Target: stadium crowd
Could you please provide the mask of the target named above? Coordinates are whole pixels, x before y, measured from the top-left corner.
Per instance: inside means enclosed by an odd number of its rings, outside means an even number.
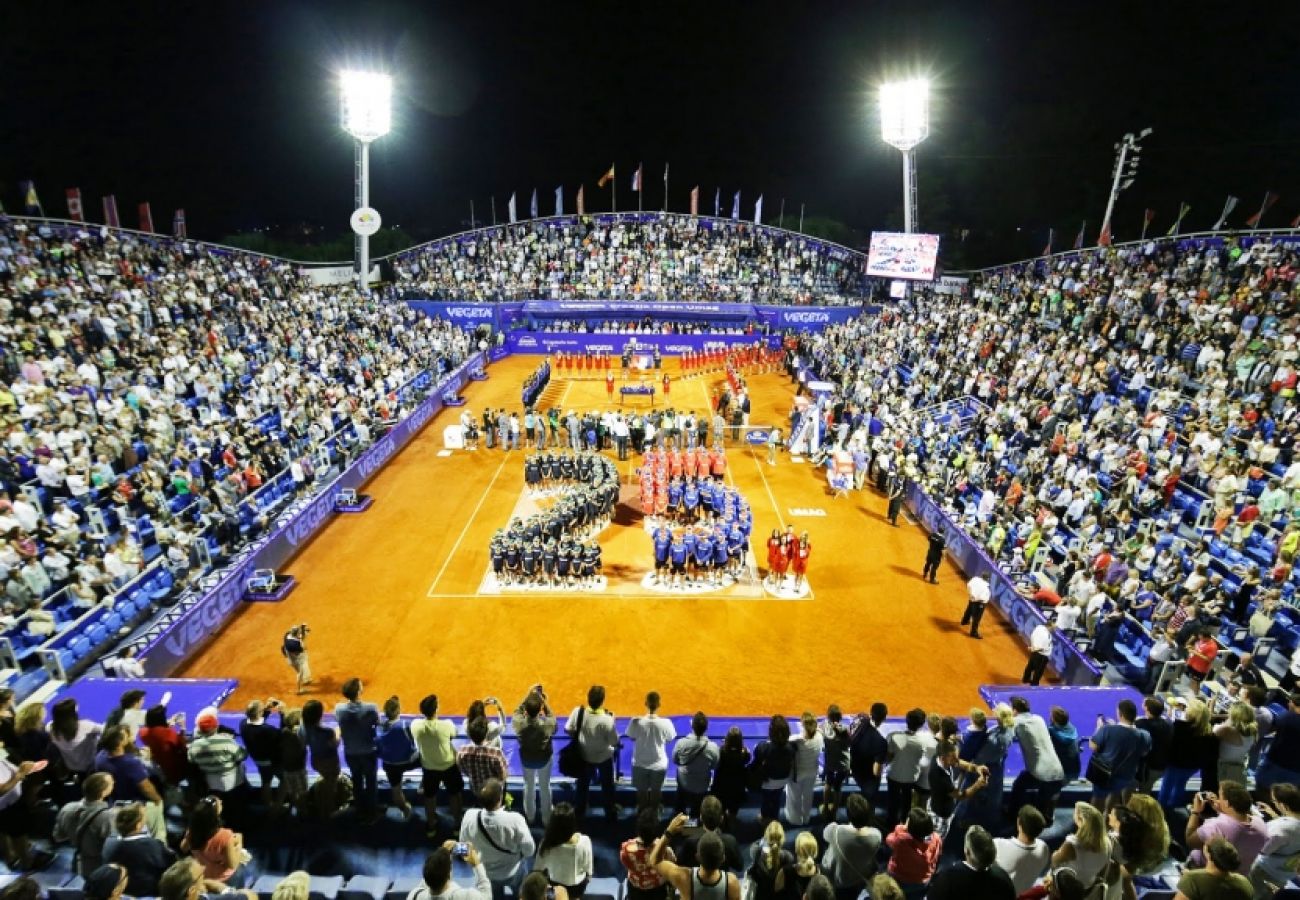
[[[1193,676],[1206,677],[1217,653],[1216,646],[1190,647],[1206,630],[1240,652],[1265,636],[1275,639],[1286,689],[1300,676],[1292,615],[1294,555],[1300,540],[1300,460],[1296,460],[1296,253],[1260,240],[1245,249],[1235,242],[1206,248],[1159,243],[1065,257],[1044,268],[1003,269],[973,281],[969,297],[922,293],[906,308],[801,337],[790,363],[836,385],[835,395],[819,409],[828,450],[851,457],[859,487],[870,480],[885,489],[894,473],[920,482],[1037,601],[1053,608],[1067,636],[1085,642],[1099,660],[1134,668],[1118,638],[1150,629],[1134,646],[1153,653],[1143,685],[1167,659],[1184,657]],[[965,414],[942,403],[969,397],[976,401]],[[1246,641],[1234,640],[1234,626],[1251,629]]]
[[[286,263],[159,237],[148,239],[95,227],[69,229],[0,218],[0,492],[0,578],[5,582],[2,621],[9,632],[43,639],[95,604],[114,604],[113,593],[161,555],[180,590],[212,557],[218,560],[261,532],[281,504],[379,437],[419,398],[401,388],[422,370],[442,372],[460,362],[471,350],[466,333],[401,306],[377,304],[344,287],[315,288]],[[259,488],[287,469],[294,483],[273,508],[252,501]]]
[[[1267,898],[1291,877],[1300,854],[1300,694],[1269,719],[1273,739],[1257,758],[1225,770],[1226,748],[1255,742],[1255,713],[1231,719],[1236,734],[1209,728],[1210,710],[1198,699],[1171,718],[1159,697],[1149,696],[1140,710],[1127,699],[1084,740],[1064,709],[1035,710],[1024,697],[958,718],[914,708],[893,726],[883,702],[855,715],[831,704],[822,718],[806,711],[795,724],[776,714],[757,741],[734,726],[714,741],[707,714],[697,711],[681,736],[653,690],[645,696],[645,712],[620,723],[606,706],[605,688],[596,684],[561,723],[542,685],[529,687],[511,715],[495,696],[472,702],[459,729],[430,694],[409,719],[395,696],[380,706],[366,700],[360,679],[348,679],[329,723],[320,698],[291,709],[273,699],[252,702],[238,724],[223,724],[215,709],[200,710],[191,729],[163,705],[144,706],[145,691],[129,689],[105,723],[84,719],[71,697],[54,704],[48,725],[40,702],[14,707],[12,693],[0,693],[0,823],[6,862],[16,874],[50,865],[51,853],[33,848],[39,824],[53,816],[53,841],[70,845],[87,894],[126,882],[131,895],[181,900],[199,877],[212,894],[248,888],[256,878],[258,847],[247,848],[239,830],[268,817],[281,830],[296,822],[334,822],[340,836],[383,819],[378,775],[383,771],[397,820],[414,819],[408,792],[420,794],[426,815],[420,826],[435,843],[420,890],[445,895],[453,855],[474,869],[477,897],[528,896],[527,877],[543,876],[542,887],[580,898],[616,846],[630,895],[667,900],[665,885],[692,878],[745,886],[746,896],[781,900],[909,897],[1058,898],[1130,897],[1169,878],[1183,897]],[[629,742],[636,815],[626,819],[615,803],[622,742]],[[587,816],[592,782],[599,784],[605,824],[596,838],[580,829],[599,824]],[[574,781],[573,803],[554,798],[553,770]],[[1201,786],[1186,807],[1184,766],[1200,766]],[[1024,761],[1012,780],[1007,759],[1013,744]],[[1063,793],[1083,787],[1087,799],[1063,805]],[[1081,773],[1081,743],[1090,744],[1093,759]],[[1218,768],[1202,751],[1207,743],[1218,744]],[[504,739],[514,742],[515,769],[503,753]],[[671,763],[676,785],[667,798],[664,790]]]
[[[669,214],[569,217],[482,229],[437,241],[398,255],[394,262],[398,287],[426,298],[483,301],[548,298],[606,300],[625,298],[754,303],[845,304],[860,303],[865,295],[860,254],[813,238],[763,226]]]

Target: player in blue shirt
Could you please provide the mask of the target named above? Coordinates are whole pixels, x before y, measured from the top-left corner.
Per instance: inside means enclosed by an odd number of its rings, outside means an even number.
[[[673,479],[668,486],[668,508],[671,516],[680,519],[683,507],[683,488],[680,479]]]
[[[698,512],[700,500],[699,491],[694,480],[689,480],[684,487],[683,492],[683,506],[687,520],[692,522],[696,519]]]
[[[713,551],[713,544],[711,536],[706,532],[697,536],[693,556],[694,566],[697,578],[702,581],[707,580],[711,583],[711,570]]]
[[[688,551],[681,535],[676,535],[670,547],[671,572],[673,583],[677,586],[681,586],[685,571]]]
[[[726,537],[719,528],[719,533],[715,536],[714,545],[713,568],[713,576],[719,583],[727,571],[729,558],[729,549]]]
[[[655,567],[655,584],[664,582],[667,573],[669,549],[672,539],[671,533],[667,527],[661,524],[655,530],[653,534],[653,540]]]

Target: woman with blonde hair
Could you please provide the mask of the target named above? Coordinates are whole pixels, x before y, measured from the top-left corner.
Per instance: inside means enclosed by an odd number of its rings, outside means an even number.
[[[985,720],[983,740],[963,741],[961,757],[979,767],[986,767],[988,776],[982,776],[977,772],[967,773],[959,787],[964,790],[970,788],[981,776],[986,780],[985,788],[959,803],[954,813],[954,820],[964,825],[978,824],[993,830],[999,824],[1003,797],[1005,762],[1008,751],[1014,739],[1014,713],[1010,706],[1004,703],[994,707],[992,720],[980,713]],[[972,724],[978,710],[971,709]]]
[[[806,825],[811,816],[820,758],[824,745],[824,737],[818,727],[817,719],[811,712],[805,711],[801,718],[801,733],[791,739],[794,750],[794,764],[789,783],[785,787],[786,800],[785,807],[785,818],[792,827]]]
[[[1160,869],[1168,859],[1170,842],[1170,836],[1166,819],[1158,801],[1152,795],[1141,793],[1133,793],[1124,805],[1136,814],[1146,824],[1145,839],[1141,852],[1133,859],[1126,860],[1126,866],[1132,874],[1146,874]]]
[[[787,876],[780,880],[785,882],[777,887],[788,896],[801,898],[805,896],[810,882],[821,871],[818,863],[819,847],[816,837],[810,831],[804,831],[797,836],[795,842],[795,862]]]
[[[753,850],[753,862],[747,874],[754,887],[753,900],[775,900],[783,896],[783,890],[786,877],[786,870],[793,866],[793,858],[789,852],[783,848],[785,837],[784,829],[779,821],[773,820],[767,825],[762,839],[755,843]]]
[[[873,900],[905,900],[906,896],[902,888],[894,878],[887,874],[882,873],[875,876],[870,883],[869,897]]]
[[[1252,707],[1247,702],[1233,702],[1229,710],[1228,720],[1214,727],[1213,733],[1218,742],[1217,774],[1219,782],[1232,781],[1242,784],[1246,784],[1246,766],[1248,758],[1259,737],[1259,727]]]
[[[1074,814],[1075,832],[1067,836],[1065,841],[1052,857],[1052,869],[1067,866],[1074,870],[1084,885],[1092,885],[1103,873],[1110,859],[1112,850],[1110,839],[1107,833],[1105,820],[1100,810],[1091,804],[1082,801],[1075,804]]]
[[[293,872],[281,879],[272,892],[272,900],[308,900],[310,892],[310,875],[305,871],[298,870]]]
[[[1208,776],[1217,775],[1216,764],[1219,742],[1212,731],[1209,709],[1203,701],[1193,698],[1180,710],[1175,710],[1168,763],[1163,776],[1157,798],[1164,809],[1171,810],[1183,804],[1188,781],[1199,769],[1205,789],[1212,789],[1213,785],[1206,785]]]

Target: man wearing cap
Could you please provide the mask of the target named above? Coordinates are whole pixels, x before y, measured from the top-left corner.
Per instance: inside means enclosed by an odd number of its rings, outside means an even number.
[[[245,749],[239,745],[232,733],[220,730],[217,709],[213,707],[205,707],[196,718],[196,730],[188,749],[188,760],[204,774],[207,792],[219,795],[227,802],[237,795],[237,790],[244,784],[243,763],[247,756]]]

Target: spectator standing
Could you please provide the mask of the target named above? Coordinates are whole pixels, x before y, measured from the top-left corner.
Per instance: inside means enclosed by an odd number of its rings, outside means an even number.
[[[454,723],[438,718],[438,697],[431,694],[422,699],[419,709],[423,717],[411,723],[411,732],[419,751],[422,771],[422,787],[428,832],[432,835],[436,833],[437,823],[436,811],[439,787],[446,787],[452,820],[459,821],[462,813],[464,784],[463,777],[457,765],[456,751],[451,742],[456,733]]]
[[[880,730],[888,716],[887,705],[878,701],[872,705],[869,715],[860,714],[855,717],[850,729],[849,753],[851,774],[859,790],[869,802],[874,802],[888,758],[889,744]]]
[[[279,701],[273,698],[266,701],[254,700],[247,705],[245,718],[239,725],[239,735],[250,757],[258,769],[262,803],[269,807],[274,807],[273,785],[279,777],[279,761],[280,729],[266,720],[268,715],[281,711]]]
[[[167,837],[163,798],[153,782],[148,767],[136,752],[127,752],[130,740],[128,727],[119,725],[109,729],[104,736],[101,750],[96,756],[96,771],[112,774],[114,788],[108,799],[112,804],[131,803],[143,803],[146,821],[152,835],[160,840]]]
[[[352,778],[355,802],[362,824],[370,824],[377,820],[377,788],[378,754],[376,743],[376,730],[379,723],[379,710],[375,704],[362,702],[363,684],[359,678],[350,678],[342,685],[342,693],[346,702],[338,704],[334,710],[343,747],[343,752]]]
[[[1236,702],[1229,708],[1228,720],[1213,727],[1213,733],[1218,741],[1217,768],[1218,783],[1231,781],[1246,784],[1246,766],[1252,750],[1258,738],[1259,730],[1254,710],[1248,703]],[[1249,863],[1243,859],[1243,868],[1249,868]]]
[[[1054,799],[1060,791],[1065,779],[1064,769],[1054,747],[1050,733],[1042,717],[1031,712],[1029,703],[1024,697],[1012,696],[1010,704],[1015,715],[1013,726],[1016,740],[1020,745],[1025,766],[1012,785],[1011,808],[1019,808],[1028,796],[1032,795],[1036,805],[1048,818]]]
[[[401,717],[400,699],[393,695],[385,703],[376,741],[379,760],[389,784],[393,806],[399,810],[404,820],[409,820],[413,809],[407,800],[403,789],[405,773],[420,766],[420,755],[409,725]]]
[[[553,737],[556,727],[556,719],[549,706],[545,693],[540,684],[533,687],[513,714],[512,727],[517,737],[524,779],[523,813],[527,821],[534,822],[537,811],[537,798],[540,794],[540,814],[543,825],[549,820],[552,811],[551,770],[553,762]]]
[[[1198,770],[1202,773],[1202,784],[1208,790],[1215,786],[1208,782],[1217,776],[1217,758],[1218,741],[1212,733],[1209,709],[1206,704],[1198,699],[1194,699],[1175,710],[1168,764],[1160,784],[1158,800],[1167,811],[1182,805],[1187,783]]]
[[[310,764],[319,776],[319,781],[310,789],[316,792],[315,811],[322,818],[328,819],[336,810],[338,805],[337,798],[341,767],[339,756],[340,737],[338,729],[323,725],[324,708],[321,701],[313,699],[304,704],[302,712],[301,737],[309,753]]]
[[[600,684],[589,688],[586,707],[576,707],[566,721],[565,732],[577,738],[585,762],[588,768],[586,775],[578,780],[576,810],[579,817],[584,816],[587,811],[591,779],[599,777],[606,818],[611,822],[617,819],[614,790],[614,755],[619,743],[613,713],[604,708],[605,690]]]
[[[709,720],[702,711],[697,711],[692,719],[691,732],[679,740],[674,748],[673,758],[676,768],[678,812],[683,812],[692,817],[698,816],[701,802],[708,792],[713,773],[718,765],[720,754],[718,745],[710,740],[707,735]]]
[[[820,729],[822,737],[824,758],[823,771],[823,782],[824,788],[823,801],[818,810],[824,818],[831,821],[835,820],[841,797],[843,785],[847,780],[850,769],[850,729],[844,724],[842,712],[838,705],[832,704],[828,707],[826,719]]]
[[[761,788],[760,815],[765,822],[771,822],[779,817],[784,790],[790,781],[793,770],[795,751],[791,743],[789,724],[783,716],[773,715],[769,721],[768,738],[756,746],[751,764]]]
[[[676,730],[671,720],[659,717],[657,711],[660,705],[660,694],[652,690],[646,697],[646,715],[632,718],[627,727],[626,736],[633,740],[633,784],[637,794],[638,810],[648,808],[660,811],[663,780],[666,776],[667,762],[666,745],[676,738]]]
[[[1109,799],[1130,789],[1136,784],[1140,765],[1152,745],[1150,733],[1135,727],[1137,715],[1136,705],[1126,697],[1117,704],[1117,721],[1103,726],[1090,739],[1094,762],[1101,764],[1110,776],[1102,782],[1093,781],[1093,804],[1105,808]],[[1094,765],[1090,764],[1090,772],[1094,771]]]
[[[92,771],[98,743],[102,735],[102,725],[79,717],[77,701],[71,697],[65,697],[54,704],[49,729],[51,738],[69,772],[82,779]]]
[[[457,766],[467,779],[472,793],[477,795],[489,780],[497,780],[504,784],[508,770],[508,764],[502,751],[496,747],[488,745],[489,723],[485,716],[478,716],[467,724],[466,728],[471,744],[461,747],[457,754]]]
[[[472,844],[478,848],[496,900],[504,900],[507,891],[516,895],[523,878],[523,861],[532,856],[536,849],[536,845],[522,814],[503,810],[504,785],[499,779],[489,778],[478,793],[482,808],[466,810],[460,824],[460,840]]]
[[[890,828],[902,820],[913,804],[913,793],[925,794],[919,788],[921,773],[932,763],[937,747],[935,736],[925,729],[927,718],[924,710],[914,707],[905,716],[906,730],[893,732],[887,737],[889,766],[886,778],[888,789],[886,823]],[[924,795],[919,802],[924,803]]]
[[[247,757],[247,752],[236,740],[232,733],[221,730],[216,707],[205,707],[196,718],[196,731],[188,747],[189,762],[203,774],[206,793],[232,798],[246,782],[243,770],[243,762]]]
[[[794,762],[791,780],[786,789],[785,815],[787,823],[793,826],[806,825],[811,816],[821,754],[824,744],[824,739],[815,716],[806,710],[801,717],[801,733],[791,740],[794,751]]]
[[[1151,745],[1139,768],[1138,777],[1138,789],[1144,793],[1151,793],[1154,785],[1163,775],[1168,763],[1173,731],[1173,724],[1165,715],[1165,704],[1158,696],[1149,696],[1143,700],[1143,708],[1145,715],[1137,719],[1135,725],[1150,736]]]

